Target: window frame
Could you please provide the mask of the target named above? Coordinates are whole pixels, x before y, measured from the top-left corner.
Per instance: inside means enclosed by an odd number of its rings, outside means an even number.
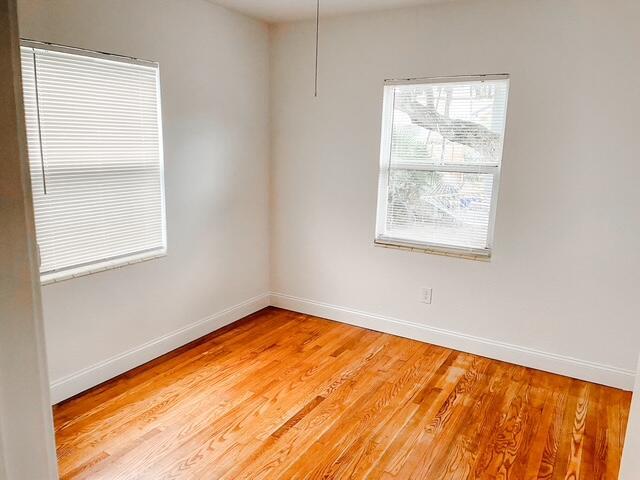
[[[507,90],[505,104],[505,134],[510,81],[510,74],[487,74],[485,75],[472,75],[399,79],[390,79],[384,81],[378,192],[374,244],[378,246],[391,247],[444,255],[481,260],[490,260],[493,251],[496,215],[503,154],[501,151],[499,163],[483,165],[479,164],[462,165],[436,165],[418,164],[410,162],[389,164],[391,159],[395,93],[394,88],[399,85],[426,85],[432,83],[450,83],[481,82],[495,80],[507,80]],[[487,237],[487,247],[480,249],[398,238],[385,234],[388,210],[389,177],[392,170],[455,172],[477,174],[490,174],[493,178]]]
[[[168,251],[165,182],[164,141],[162,115],[162,95],[159,62],[121,55],[40,41],[24,38],[20,38],[20,47],[38,50],[58,52],[128,64],[145,66],[156,70],[157,113],[158,123],[158,158],[160,189],[160,196],[162,247],[149,249],[97,260],[87,263],[40,272],[41,285],[46,285],[70,279],[97,273],[160,258],[165,257]],[[38,263],[40,263],[40,249],[38,245]]]

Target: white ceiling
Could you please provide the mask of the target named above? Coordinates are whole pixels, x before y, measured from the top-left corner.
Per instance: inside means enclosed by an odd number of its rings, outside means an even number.
[[[316,0],[210,0],[215,3],[236,11],[270,22],[290,21],[315,17],[316,7]],[[432,3],[438,3],[447,0],[320,0],[321,8],[321,15],[336,15],[361,11],[390,9]]]

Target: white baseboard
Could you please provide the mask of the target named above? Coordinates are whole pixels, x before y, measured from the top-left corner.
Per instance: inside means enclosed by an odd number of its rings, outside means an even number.
[[[494,359],[592,382],[626,390],[633,390],[636,372],[629,370],[533,349],[420,324],[311,300],[278,293],[271,293],[271,305],[289,310],[321,317],[365,328],[421,341]]]
[[[388,317],[279,293],[260,295],[120,354],[52,382],[51,387],[51,401],[55,404],[156,358],[270,305],[298,312],[325,318],[361,327],[417,340],[449,348],[571,377],[627,390],[632,390],[637,372],[624,369],[537,350]]]
[[[51,383],[51,400],[53,404],[57,403],[158,357],[268,306],[270,302],[269,294],[263,294],[231,307],[146,343],[123,353],[110,358],[62,378],[56,380]]]

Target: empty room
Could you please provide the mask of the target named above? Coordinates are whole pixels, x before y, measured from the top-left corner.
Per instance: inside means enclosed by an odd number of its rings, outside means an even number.
[[[219,479],[640,480],[640,402],[635,401],[640,350],[640,158],[637,151],[640,125],[640,3],[635,0],[0,0],[0,480],[100,479],[105,480]]]

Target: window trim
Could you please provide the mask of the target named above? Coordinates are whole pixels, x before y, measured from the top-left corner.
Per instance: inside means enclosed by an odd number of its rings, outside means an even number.
[[[156,70],[156,89],[158,97],[157,110],[159,143],[158,147],[160,183],[160,206],[162,213],[162,247],[133,252],[114,257],[106,258],[88,263],[39,273],[42,287],[43,286],[71,279],[115,269],[167,256],[168,250],[165,180],[164,142],[162,115],[162,94],[159,67],[159,62],[122,55],[96,51],[82,48],[29,39],[20,38],[20,47],[71,54],[152,68]],[[40,263],[40,252],[38,246],[38,263]]]
[[[159,63],[156,61],[148,60],[117,54],[97,51],[81,48],[30,39],[25,38],[21,38],[21,47],[32,48],[43,50],[48,50],[56,52],[80,55],[87,57],[95,58],[150,67],[159,68]]]
[[[395,95],[393,95],[393,87],[400,85],[421,85],[433,83],[447,83],[480,82],[496,80],[510,80],[510,74],[486,74],[437,77],[422,77],[402,79],[388,79],[384,81],[380,156],[378,193],[374,245],[385,247],[395,247],[406,250],[487,261],[491,259],[494,244],[495,224],[503,154],[501,153],[500,163],[496,164],[434,165],[427,165],[408,162],[394,165],[394,169],[403,170],[453,172],[490,174],[493,176],[491,201],[487,237],[487,248],[481,249],[395,238],[384,234],[388,210],[387,206],[389,177],[390,173],[391,144]],[[507,97],[504,104],[508,106],[509,83],[507,83]]]
[[[490,261],[492,253],[486,250],[457,248],[453,246],[431,244],[418,242],[408,242],[402,239],[398,239],[391,237],[378,237],[374,242],[374,246],[429,254],[474,260],[485,261]]]
[[[41,274],[41,285],[44,286],[105,271],[118,269],[123,267],[161,258],[167,256],[167,247],[160,249],[152,249],[132,254],[128,254],[113,258],[94,262],[70,268],[53,271]]]

